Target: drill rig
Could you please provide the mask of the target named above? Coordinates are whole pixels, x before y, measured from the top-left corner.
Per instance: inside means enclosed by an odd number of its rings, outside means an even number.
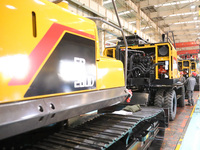
[[[169,108],[169,119],[174,121],[176,114],[176,108],[178,103],[182,107],[184,107],[185,92],[183,84],[179,82],[180,75],[178,69],[177,52],[171,42],[149,43],[136,34],[130,36],[126,36],[128,44],[128,58],[127,81],[127,88],[132,90],[133,92],[136,91],[145,92],[149,93],[149,97],[146,105],[153,105],[155,106]],[[104,55],[113,57],[124,62],[124,41],[120,36],[118,39],[120,40],[115,48],[111,47],[104,50]],[[137,103],[141,103],[138,100]]]
[[[161,128],[165,126],[165,114],[163,109],[159,108],[142,108],[141,111],[134,114],[101,113],[103,108],[117,105],[121,109],[126,106],[119,104],[125,101],[129,93],[126,88],[123,64],[121,61],[100,56],[99,44],[97,28],[96,24],[91,20],[73,13],[67,9],[67,4],[59,1],[55,4],[45,0],[28,0],[24,1],[6,0],[1,0],[0,5],[1,14],[0,19],[1,23],[0,52],[0,131],[0,147],[3,149],[47,149],[114,149],[118,148],[123,149],[134,148],[147,148],[154,139],[157,139],[157,135]],[[82,122],[75,127],[69,126],[69,120],[75,117],[79,117],[86,113],[97,110],[100,112],[93,117]]]

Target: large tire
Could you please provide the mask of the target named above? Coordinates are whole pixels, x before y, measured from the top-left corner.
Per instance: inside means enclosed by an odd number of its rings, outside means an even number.
[[[184,107],[185,105],[185,87],[183,85],[181,88],[181,95],[183,95],[179,98],[178,102],[180,107]]]
[[[164,106],[165,108],[169,108],[169,120],[172,121],[174,120],[176,115],[177,105],[176,92],[172,89],[171,89],[167,91],[166,94],[166,95],[164,99]]]
[[[165,90],[164,89],[160,89],[156,92],[154,102],[154,106],[156,106],[162,108],[164,103],[164,95],[165,97],[164,93],[165,95]]]

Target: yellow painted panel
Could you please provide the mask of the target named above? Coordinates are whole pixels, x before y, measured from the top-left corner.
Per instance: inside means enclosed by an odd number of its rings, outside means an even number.
[[[56,4],[64,8],[68,9],[68,2],[66,1],[62,1]]]
[[[54,46],[32,79],[28,84],[12,86],[9,86],[8,84],[12,78],[13,74],[19,73],[23,73],[24,69],[20,70],[16,70],[13,66],[18,63],[19,58],[25,59],[24,63],[21,64],[26,66],[28,57],[33,50],[43,38],[54,22],[94,36],[95,36],[96,46],[96,59],[99,60],[99,46],[97,34],[96,26],[94,22],[88,19],[73,13],[68,10],[46,0],[17,0],[19,1],[11,0],[1,0],[0,5],[0,13],[3,15],[0,15],[0,34],[1,32],[0,41],[0,103],[29,99],[39,98],[44,96],[31,97],[29,98],[24,98],[24,95],[30,86],[32,82],[39,72],[42,67],[53,51],[59,41]],[[33,32],[33,23],[32,19],[33,15],[33,11],[36,17],[36,37],[34,37]],[[8,57],[10,61],[5,61]],[[54,95],[49,95],[52,96],[59,95],[58,93]],[[7,72],[1,70],[10,70]],[[83,37],[85,35],[78,35]],[[18,58],[16,60],[11,58]],[[65,93],[59,93],[62,94],[67,94]]]
[[[125,85],[124,81],[124,77],[123,66],[122,62],[113,58],[103,57],[102,56],[98,62],[97,60],[97,89],[113,88],[114,87],[123,86]]]
[[[157,60],[160,61],[168,61],[169,59],[169,57],[158,57]]]

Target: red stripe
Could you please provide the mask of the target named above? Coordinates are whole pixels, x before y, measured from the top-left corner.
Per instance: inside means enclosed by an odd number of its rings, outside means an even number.
[[[174,60],[177,61],[177,59],[178,58],[174,57]]]
[[[176,43],[176,48],[188,47],[199,46],[199,44],[193,41],[191,42],[186,42]],[[173,43],[173,45],[174,45],[174,44]]]
[[[199,50],[179,50],[181,51],[177,51],[178,56],[179,55],[184,54],[195,54],[199,53]]]
[[[31,68],[26,78],[20,80],[18,79],[13,78],[8,84],[9,85],[24,85],[28,84],[35,74],[41,65],[44,61],[47,56],[50,52],[53,47],[56,43],[64,31],[69,31],[77,34],[82,35],[89,38],[95,39],[95,36],[78,30],[62,25],[55,23],[54,23],[47,32],[42,39],[34,49],[29,56],[30,64]]]

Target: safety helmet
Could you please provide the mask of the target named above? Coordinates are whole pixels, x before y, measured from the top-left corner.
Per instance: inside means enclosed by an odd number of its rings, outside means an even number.
[[[192,72],[192,75],[195,76],[198,74],[196,72]]]

